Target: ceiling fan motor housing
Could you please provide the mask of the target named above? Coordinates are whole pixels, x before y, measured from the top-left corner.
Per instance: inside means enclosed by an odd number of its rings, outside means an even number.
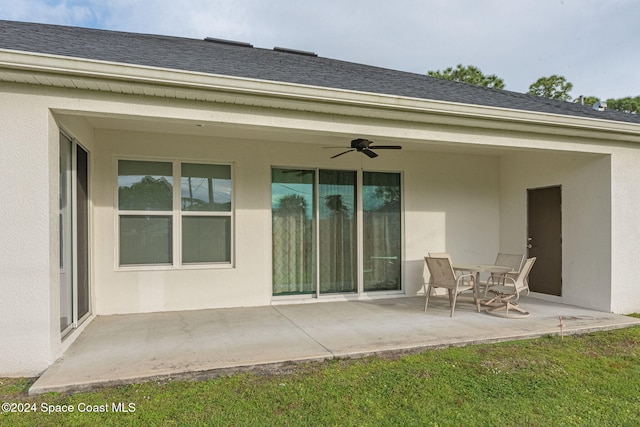
[[[368,148],[372,141],[366,139],[360,138],[351,141],[351,147],[356,149],[357,151],[361,151]]]

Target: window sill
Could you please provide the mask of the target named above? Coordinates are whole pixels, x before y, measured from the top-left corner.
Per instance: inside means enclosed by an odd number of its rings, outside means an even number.
[[[115,272],[158,271],[174,271],[197,270],[220,270],[235,269],[235,266],[231,263],[214,263],[210,264],[187,264],[179,266],[167,265],[146,265],[124,266],[115,266]]]

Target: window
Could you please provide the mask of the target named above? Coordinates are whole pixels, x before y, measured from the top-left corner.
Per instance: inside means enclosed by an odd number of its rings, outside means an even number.
[[[118,160],[118,204],[119,266],[173,266],[207,264],[232,264],[232,208],[231,165],[224,165],[154,161]]]
[[[181,168],[181,205],[182,227],[182,263],[231,263],[231,176],[230,165],[220,165],[182,163]]]

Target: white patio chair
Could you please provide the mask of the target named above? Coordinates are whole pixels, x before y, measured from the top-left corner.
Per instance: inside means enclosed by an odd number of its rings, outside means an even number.
[[[509,276],[505,276],[500,279],[503,284],[494,286],[488,291],[496,296],[484,304],[490,305],[499,304],[493,308],[487,310],[487,313],[502,317],[517,318],[528,317],[530,313],[518,306],[516,302],[522,293],[529,295],[528,276],[536,260],[536,256],[526,260],[525,264],[516,278]]]
[[[475,278],[473,274],[466,274],[456,277],[449,258],[445,257],[425,257],[425,262],[430,274],[430,280],[428,281],[427,288],[425,292],[425,312],[426,312],[432,288],[444,288],[448,290],[449,298],[451,309],[450,317],[453,317],[456,303],[457,297],[461,292],[474,289],[475,285]],[[474,300],[478,312],[480,312],[479,301],[477,297],[477,293],[474,291]]]
[[[513,272],[501,273],[492,273],[485,282],[481,282],[479,286],[484,289],[484,297],[486,298],[489,289],[494,286],[504,284],[503,277],[511,277],[515,279],[521,270],[524,262],[524,254],[519,254],[499,253],[497,254],[496,260],[494,265],[501,266],[510,267]]]

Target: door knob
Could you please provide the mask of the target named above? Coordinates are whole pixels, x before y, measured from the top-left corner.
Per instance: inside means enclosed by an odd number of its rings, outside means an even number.
[[[527,244],[527,248],[531,249],[533,246],[532,244]]]

